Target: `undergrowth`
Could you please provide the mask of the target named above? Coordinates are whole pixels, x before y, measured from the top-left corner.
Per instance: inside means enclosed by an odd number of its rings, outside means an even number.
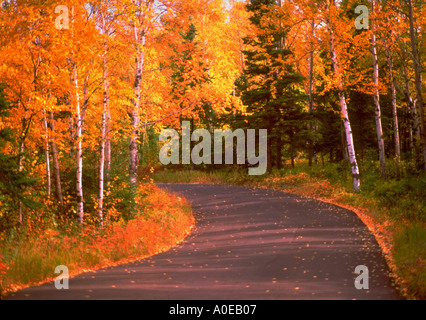
[[[136,203],[140,210],[129,221],[122,219],[111,222],[101,229],[89,224],[83,228],[49,229],[36,233],[27,232],[7,237],[0,244],[0,293],[2,297],[24,287],[51,281],[57,276],[54,272],[56,266],[63,265],[68,267],[70,277],[89,270],[94,270],[143,258],[166,250],[183,240],[190,231],[194,221],[189,204],[184,199],[166,193],[152,184],[143,184],[139,187],[136,199]]]

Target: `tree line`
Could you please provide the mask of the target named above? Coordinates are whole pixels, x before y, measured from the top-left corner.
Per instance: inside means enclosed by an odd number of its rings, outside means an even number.
[[[269,167],[282,167],[282,152],[285,145],[293,166],[296,150],[305,154],[311,164],[328,151],[330,160],[342,160],[350,164],[354,191],[360,191],[360,179],[359,158],[369,151],[379,161],[382,178],[387,176],[387,159],[394,160],[399,172],[401,159],[413,161],[413,170],[426,171],[426,149],[422,73],[424,48],[422,44],[424,20],[424,3],[409,1],[287,1],[260,1],[248,2],[247,10],[252,13],[250,20],[256,30],[243,40],[248,47],[244,52],[246,57],[245,70],[239,79],[238,86],[241,98],[251,116],[251,123],[259,123],[271,131]],[[365,28],[357,28],[356,24],[360,11],[356,9],[361,5],[368,9],[362,17]]]
[[[217,128],[268,129],[268,170],[282,169],[288,161],[293,167],[299,157],[306,158],[310,165],[323,161],[349,163],[355,192],[361,189],[360,161],[367,159],[377,160],[383,178],[389,175],[389,162],[395,163],[398,173],[402,174],[402,162],[407,162],[410,173],[418,174],[426,169],[426,140],[423,93],[425,11],[423,3],[413,0],[320,0],[252,0],[246,1],[198,0],[102,0],[90,1],[70,0],[65,3],[54,0],[9,0],[1,2],[0,17],[0,227],[5,231],[40,224],[58,224],[60,220],[77,221],[79,225],[92,221],[100,225],[109,220],[131,218],[136,189],[146,164],[158,165],[158,133],[165,127],[179,127],[182,120],[191,120],[191,127]],[[360,14],[356,9],[360,4],[368,7],[367,29],[357,29],[355,23]]]

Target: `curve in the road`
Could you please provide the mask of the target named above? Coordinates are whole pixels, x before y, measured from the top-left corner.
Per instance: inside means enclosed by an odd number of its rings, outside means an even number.
[[[140,261],[83,274],[69,279],[69,290],[56,290],[52,283],[26,289],[16,293],[11,299],[198,299],[232,299],[396,299],[400,298],[390,282],[389,271],[376,240],[355,213],[337,206],[276,191],[233,186],[178,184],[160,184],[162,188],[179,193],[191,201],[197,222],[193,232],[183,243],[168,251]],[[368,270],[368,289],[357,289],[354,282],[357,276],[354,269],[360,265],[366,266]]]

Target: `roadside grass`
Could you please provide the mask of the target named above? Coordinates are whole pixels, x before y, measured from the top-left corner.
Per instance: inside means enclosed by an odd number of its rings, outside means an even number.
[[[56,266],[61,265],[67,266],[71,277],[86,271],[102,268],[141,259],[165,251],[183,240],[189,233],[194,223],[194,219],[190,206],[184,199],[167,193],[152,184],[144,184],[139,187],[136,203],[140,209],[133,219],[126,221],[120,220],[106,225],[102,230],[90,225],[83,228],[72,227],[67,230],[60,230],[48,229],[40,233],[16,235],[0,242],[0,297],[5,297],[16,290],[54,280],[59,275],[54,273]]]
[[[210,171],[182,170],[172,170],[163,168],[154,173],[152,177],[156,183],[186,183],[243,185],[255,187],[275,189],[336,204],[354,210],[375,236],[382,249],[385,258],[391,271],[391,277],[402,296],[407,299],[426,300],[426,176],[422,174],[397,174],[393,163],[389,161],[388,166],[389,174],[387,178],[381,178],[377,169],[377,164],[373,162],[363,163],[362,168],[361,192],[357,194],[352,191],[351,171],[339,164],[328,164],[309,167],[307,163],[301,161],[293,169],[289,166],[284,169],[262,176],[249,176],[243,167],[239,171],[235,168]]]

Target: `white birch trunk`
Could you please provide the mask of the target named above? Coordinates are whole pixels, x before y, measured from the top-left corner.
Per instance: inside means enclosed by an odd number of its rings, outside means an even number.
[[[105,165],[104,172],[105,186],[107,187],[110,180],[111,162],[111,112],[109,103],[107,101],[106,122],[106,127],[105,148],[105,162],[104,167]]]
[[[136,26],[134,26],[134,37],[137,49],[137,54],[135,58],[136,62],[135,77],[133,89],[134,93],[133,108],[131,112],[131,132],[129,152],[130,153],[129,162],[129,175],[130,185],[134,188],[137,184],[137,170],[139,161],[138,154],[138,141],[140,122],[140,94],[143,71],[144,62],[145,56],[144,49],[146,37],[145,30],[142,30]]]
[[[108,47],[107,40],[106,37],[104,41],[103,64],[103,73],[102,77],[103,85],[103,107],[101,129],[100,159],[99,174],[99,192],[98,215],[99,223],[102,228],[103,225],[104,218],[103,209],[104,196],[105,182],[105,164],[106,144],[107,126],[108,102],[109,99],[108,94],[108,76],[107,59]],[[104,8],[101,8],[102,34],[105,36],[107,32],[105,22],[104,12]]]
[[[104,188],[104,178],[105,156],[105,146],[106,124],[106,107],[105,109],[106,101],[106,95],[105,97],[106,92],[104,92],[104,107],[102,115],[102,123],[101,136],[100,155],[99,178],[99,194],[98,215],[99,223],[102,228],[103,222],[103,210]]]
[[[394,83],[393,74],[393,67],[390,63],[389,68],[389,73],[391,88],[392,113],[393,119],[394,138],[395,148],[395,153],[396,165],[399,170],[400,165],[401,151],[400,145],[399,128],[398,119],[397,108],[396,91]]]
[[[336,53],[335,44],[335,40],[334,33],[332,27],[328,25],[329,30],[331,39],[330,44],[330,52],[332,60],[333,69],[338,82],[338,95],[341,108],[341,115],[345,131],[346,142],[349,160],[351,167],[352,174],[353,180],[353,188],[355,192],[360,192],[360,181],[359,168],[357,162],[353,139],[352,131],[350,122],[348,114],[348,110],[345,96],[344,91],[343,82],[340,71],[340,67]]]
[[[416,104],[417,100],[415,99],[411,96],[410,87],[410,80],[408,75],[408,71],[406,66],[405,65],[403,69],[404,73],[405,95],[409,103],[410,112],[413,120],[412,123],[412,132],[414,132],[414,136],[419,140],[420,140],[420,128],[419,119],[417,111]]]
[[[384,39],[383,43],[384,43],[385,54],[387,58],[389,74],[389,78],[391,95],[392,110],[393,122],[395,150],[395,159],[397,168],[399,171],[400,163],[400,158],[401,150],[400,145],[399,128],[397,110],[396,89],[395,84],[395,80],[393,72],[393,59],[392,52],[389,48],[385,39]]]
[[[348,153],[349,161],[350,162],[353,179],[353,188],[356,192],[360,192],[360,179],[359,170],[356,157],[350,120],[349,119],[347,106],[345,96],[343,90],[339,90],[339,99],[341,107],[341,111],[343,123],[345,130],[345,134]]]
[[[43,109],[43,125],[45,132],[45,151],[46,171],[46,190],[48,198],[50,199],[51,191],[51,178],[50,157],[50,150],[49,141],[48,124],[47,120],[46,111],[47,110]]]
[[[76,139],[76,162],[77,166],[76,175],[76,181],[77,203],[77,212],[79,219],[79,224],[83,226],[84,218],[83,188],[82,181],[83,166],[82,147],[82,124],[83,126],[82,117],[82,112],[80,103],[79,90],[78,77],[77,66],[75,62],[73,64],[73,83],[75,91],[75,97],[77,121],[77,125],[75,137]]]
[[[416,46],[416,37],[414,29],[414,21],[412,0],[408,0],[409,12],[410,38],[412,50],[412,55],[413,63],[415,74],[415,85],[417,97],[417,101],[419,108],[420,135],[423,154],[423,163],[424,169],[426,172],[426,134],[424,120],[424,106],[422,94],[422,74],[421,76],[422,68],[418,58],[418,54]]]
[[[139,161],[138,152],[138,143],[140,120],[139,112],[140,102],[139,104],[140,96],[140,82],[141,72],[139,72],[139,65],[136,72],[137,74],[134,85],[135,99],[133,103],[133,109],[131,112],[131,133],[129,151],[130,156],[129,161],[129,177],[131,186],[135,187],[137,183],[137,170]]]
[[[380,99],[379,90],[379,77],[378,62],[376,46],[375,25],[373,21],[371,24],[371,48],[372,52],[373,72],[373,78],[374,92],[373,96],[375,108],[375,113],[376,133],[377,137],[381,176],[384,177],[386,176],[386,166],[385,151],[382,126],[381,115]],[[374,0],[372,2],[372,11],[374,11],[376,4]]]
[[[61,186],[60,169],[57,148],[55,134],[55,121],[53,112],[50,112],[51,132],[52,132],[51,139],[51,143],[52,157],[54,173],[56,189],[56,195],[57,199],[59,202],[59,213],[62,215],[64,212],[64,204],[62,190]]]
[[[75,55],[72,51],[72,59],[69,60],[71,64],[72,72],[72,77],[71,81],[74,88],[74,91],[76,114],[77,119],[75,135],[74,137],[76,144],[76,185],[77,207],[78,222],[80,226],[83,226],[84,220],[84,209],[83,186],[82,182],[83,168],[82,145],[82,127],[83,123],[82,118],[82,109],[80,103],[79,85],[78,78],[77,62],[75,60]],[[71,29],[71,37],[74,41],[74,30],[73,26],[74,22],[74,11],[72,8]]]
[[[313,92],[313,78],[314,56],[314,47],[313,43],[315,23],[312,18],[311,25],[311,35],[312,39],[309,58],[309,73],[308,96],[308,109],[309,113],[313,113],[314,109]],[[313,165],[312,164],[312,159],[314,159],[314,163],[317,164],[317,156],[315,150],[315,142],[316,144],[315,138],[311,138],[313,139],[309,139],[309,166]],[[310,133],[315,133],[316,129],[316,124],[310,121],[308,124],[308,129]]]
[[[20,144],[20,146],[18,162],[18,169],[20,173],[23,169],[23,155],[25,146],[25,142],[23,138]],[[22,230],[24,221],[23,220],[23,205],[21,200],[19,203],[19,216],[20,230]]]

